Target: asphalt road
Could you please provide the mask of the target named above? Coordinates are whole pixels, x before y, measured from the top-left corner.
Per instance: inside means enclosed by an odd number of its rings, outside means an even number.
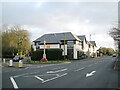
[[[105,57],[97,58],[84,60],[76,61],[71,63],[57,64],[39,65],[32,65],[28,67],[22,68],[21,69],[12,67],[3,67],[2,70],[2,87],[5,88],[16,88],[14,89],[21,88],[120,88],[118,85],[119,81],[118,83],[118,71],[116,70],[114,70],[114,63],[116,59],[116,57],[107,56]]]

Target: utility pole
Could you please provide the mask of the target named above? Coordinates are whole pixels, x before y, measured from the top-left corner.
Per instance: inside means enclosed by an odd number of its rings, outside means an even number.
[[[90,42],[91,40],[91,33],[90,35]]]
[[[64,34],[64,61],[65,59],[65,32]]]
[[[91,40],[91,36],[96,34],[90,34],[90,42]]]

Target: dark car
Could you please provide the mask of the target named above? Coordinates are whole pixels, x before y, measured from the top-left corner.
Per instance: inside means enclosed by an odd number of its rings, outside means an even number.
[[[113,57],[116,57],[116,54],[113,54]]]
[[[21,56],[15,56],[13,59],[13,61],[18,61],[23,59],[23,57]]]

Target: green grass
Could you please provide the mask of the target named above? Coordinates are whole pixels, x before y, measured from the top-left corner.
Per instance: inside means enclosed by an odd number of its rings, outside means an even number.
[[[35,64],[40,63],[40,64],[44,64],[55,63],[60,63],[67,62],[71,62],[73,60],[58,60],[54,61],[49,61],[45,62],[35,61],[29,61],[25,63]]]

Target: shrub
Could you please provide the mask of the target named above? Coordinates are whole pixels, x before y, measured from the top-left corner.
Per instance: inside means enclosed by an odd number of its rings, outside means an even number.
[[[49,60],[58,60],[62,59],[62,49],[46,49],[46,58]],[[41,60],[43,57],[43,52],[44,54],[43,49],[40,50],[34,51],[31,53],[31,59],[34,60]]]

